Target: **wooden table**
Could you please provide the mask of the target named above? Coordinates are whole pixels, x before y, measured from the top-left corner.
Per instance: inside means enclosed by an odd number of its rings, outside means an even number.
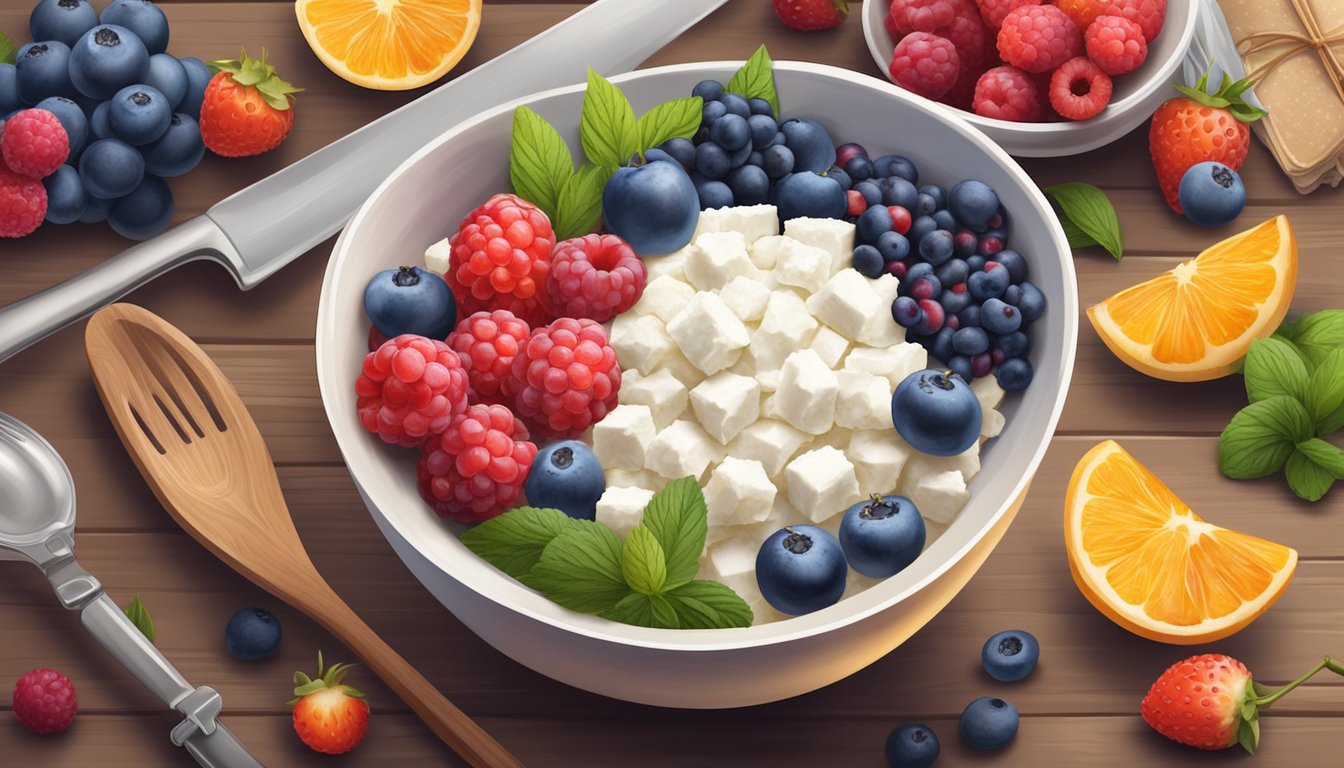
[[[917,636],[869,668],[829,688],[789,701],[734,711],[674,711],[627,704],[566,687],[512,662],[472,635],[415,581],[377,531],[355,491],[322,414],[314,372],[313,325],[328,242],[249,293],[239,293],[222,270],[210,264],[189,265],[136,292],[128,299],[157,312],[199,340],[232,377],[266,435],[300,531],[321,571],[360,614],[443,691],[531,766],[880,766],[885,735],[899,722],[925,719],[941,736],[945,766],[981,761],[1006,766],[1211,765],[1220,760],[1164,741],[1137,717],[1138,702],[1157,673],[1192,650],[1144,641],[1118,628],[1087,605],[1069,578],[1059,525],[1065,484],[1078,456],[1102,438],[1115,437],[1209,519],[1291,544],[1303,555],[1294,583],[1275,608],[1248,630],[1212,647],[1244,659],[1264,683],[1290,680],[1327,652],[1344,655],[1344,531],[1341,492],[1314,506],[1296,502],[1281,481],[1232,482],[1216,471],[1216,436],[1244,400],[1240,377],[1186,386],[1148,380],[1115,360],[1084,322],[1070,396],[1059,429],[1017,522],[970,585]],[[310,670],[319,647],[333,660],[350,656],[328,634],[221,565],[178,529],[153,498],[116,439],[88,377],[80,323],[0,366],[0,407],[45,433],[70,465],[80,493],[78,550],[82,561],[123,605],[139,593],[157,621],[159,646],[190,680],[222,691],[230,725],[266,765],[428,766],[460,763],[371,673],[355,672],[375,711],[367,740],[345,759],[324,761],[299,744],[286,707],[293,670]],[[1339,195],[1329,189],[1299,197],[1259,143],[1244,166],[1252,200],[1237,223],[1219,232],[1200,229],[1170,213],[1157,193],[1141,130],[1110,147],[1079,158],[1025,162],[1041,185],[1082,179],[1103,185],[1118,207],[1129,250],[1121,264],[1096,251],[1077,255],[1082,307],[1170,267],[1220,238],[1281,212],[1291,214],[1302,259],[1295,310],[1338,307],[1344,292],[1344,266],[1338,259]],[[0,564],[0,710],[7,710],[11,683],[31,667],[63,669],[76,683],[81,711],[73,730],[59,737],[36,738],[0,711],[0,765],[180,767],[192,762],[167,740],[175,719],[105,654],[55,600],[41,574],[24,564]],[[211,156],[196,173],[174,181],[179,221],[415,96],[360,90],[328,73],[304,45],[289,2],[177,2],[163,3],[173,24],[171,52],[211,60],[265,47],[282,73],[301,87],[295,133],[279,150],[258,158],[231,161]],[[651,59],[649,65],[747,56],[763,40],[777,58],[808,59],[879,75],[862,42],[859,2],[839,30],[798,34],[778,26],[764,1],[735,0]],[[22,241],[0,241],[0,303],[9,303],[91,266],[127,246],[102,224],[49,227]],[[1344,711],[1344,681],[1321,678],[1288,698],[1265,718],[1260,765],[1337,766]],[[546,28],[582,5],[487,1],[481,34],[460,70],[464,71]],[[1024,714],[1019,737],[1000,755],[971,755],[956,735],[956,718],[971,698],[1004,695]],[[1039,670],[1019,685],[994,683],[979,669],[979,646],[994,631],[1017,626],[1034,632],[1045,650]],[[286,634],[279,655],[262,663],[237,662],[224,651],[223,627],[234,610],[263,605],[280,616]],[[17,39],[25,30],[29,0],[5,0],[0,28]]]

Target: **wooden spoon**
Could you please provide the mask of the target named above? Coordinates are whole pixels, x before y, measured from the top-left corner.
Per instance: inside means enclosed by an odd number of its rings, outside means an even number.
[[[356,615],[317,572],[299,538],[284,499],[270,454],[256,425],[234,387],[204,351],[182,332],[147,310],[130,304],[113,304],[93,315],[86,328],[86,350],[97,390],[122,441],[155,494],[177,522],[201,544],[254,583],[316,620],[363,659],[421,718],[451,748],[476,768],[519,768],[523,764],[442,695]]]

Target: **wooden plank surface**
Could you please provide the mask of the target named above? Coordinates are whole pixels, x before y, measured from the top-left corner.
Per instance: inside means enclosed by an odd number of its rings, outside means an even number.
[[[417,584],[376,530],[347,475],[322,413],[313,370],[313,326],[328,242],[252,292],[238,293],[218,266],[190,264],[131,295],[202,342],[238,386],[270,444],[299,529],[319,568],[357,611],[448,695],[533,766],[878,766],[885,733],[903,719],[925,719],[938,730],[948,766],[991,758],[997,766],[1202,765],[1227,758],[1184,751],[1149,732],[1136,716],[1137,702],[1156,672],[1188,651],[1128,636],[1090,608],[1068,578],[1059,524],[1065,487],[1076,459],[1100,438],[1116,436],[1206,518],[1298,547],[1303,559],[1294,583],[1277,606],[1251,628],[1216,646],[1247,661],[1263,683],[1288,681],[1325,652],[1344,653],[1344,538],[1338,497],[1314,506],[1294,501],[1279,479],[1240,484],[1216,472],[1216,435],[1244,400],[1240,379],[1182,386],[1147,380],[1114,360],[1083,321],[1074,380],[1060,428],[1017,521],[976,578],[925,630],[866,670],[827,688],[789,701],[727,712],[682,712],[615,702],[553,682],[507,659],[474,636]],[[155,613],[162,649],[191,680],[216,686],[225,696],[231,726],[268,765],[319,765],[293,735],[285,706],[292,670],[310,667],[315,649],[344,653],[329,635],[212,559],[161,510],[121,449],[88,378],[79,325],[0,366],[0,408],[36,426],[58,447],[73,470],[81,500],[78,545],[81,559],[122,603],[138,592]],[[1040,185],[1084,179],[1104,186],[1120,213],[1129,252],[1122,263],[1092,251],[1076,257],[1082,307],[1172,266],[1240,227],[1288,211],[1299,236],[1301,268],[1295,310],[1339,306],[1344,270],[1337,256],[1339,198],[1332,189],[1299,198],[1258,143],[1243,168],[1252,201],[1236,226],[1210,231],[1186,225],[1155,194],[1143,129],[1084,157],[1023,162]],[[56,666],[76,679],[83,714],[70,734],[48,740],[30,736],[8,716],[8,697],[0,694],[0,765],[167,766],[191,762],[166,742],[173,720],[85,635],[74,617],[57,606],[39,573],[19,564],[0,563],[0,690],[29,667]],[[175,0],[162,4],[173,23],[172,52],[211,60],[264,46],[285,75],[303,87],[295,133],[277,152],[240,162],[209,157],[199,171],[173,182],[180,220],[416,96],[364,91],[333,77],[307,52],[287,0],[242,3]],[[744,57],[763,40],[777,59],[807,59],[880,76],[862,41],[858,2],[840,30],[812,35],[783,30],[760,0],[734,0],[645,65]],[[97,263],[126,246],[101,225],[75,225],[0,244],[0,303],[9,303]],[[1282,702],[1266,718],[1260,764],[1337,766],[1336,738],[1344,728],[1344,681],[1319,679]],[[377,711],[368,740],[341,764],[416,766],[460,764],[383,686],[365,672],[355,674]],[[506,50],[586,4],[488,0],[480,35],[461,71]],[[1020,737],[1006,752],[992,756],[969,754],[956,737],[955,717],[969,699],[989,693],[1011,699],[1025,715]],[[1021,685],[996,684],[978,669],[978,648],[988,634],[1013,625],[1034,631],[1045,649],[1041,668]],[[278,657],[258,664],[236,662],[223,651],[223,625],[234,609],[255,604],[274,609],[287,636]],[[28,0],[0,6],[0,29],[16,37],[26,29]]]

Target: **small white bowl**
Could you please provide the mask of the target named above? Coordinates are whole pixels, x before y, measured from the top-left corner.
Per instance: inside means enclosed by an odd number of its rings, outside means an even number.
[[[416,493],[414,451],[391,449],[363,430],[356,416],[354,381],[365,353],[368,324],[361,301],[366,281],[377,271],[418,260],[426,246],[452,233],[465,213],[508,185],[507,162],[513,108],[525,103],[551,121],[577,152],[582,85],[547,91],[495,109],[451,129],[416,153],[376,190],[340,236],[325,274],[316,329],[317,368],[325,410],[348,467],[378,526],[413,573],[467,626],[502,652],[537,671],[580,688],[621,699],[663,706],[710,708],[751,705],[811,691],[849,675],[888,653],[936,614],[968,580],[1002,535],[1042,458],[1061,412],[1074,360],[1078,315],[1075,273],[1065,237],[1046,199],[1022,169],[994,143],[947,110],[880,80],[841,69],[804,63],[776,62],[775,75],[785,115],[814,117],[829,124],[839,140],[863,141],[872,150],[903,152],[916,160],[923,178],[948,183],[973,176],[995,187],[1012,220],[1012,245],[1028,259],[1033,279],[1048,299],[1046,314],[1033,328],[1034,383],[1006,400],[1007,428],[985,447],[982,472],[972,481],[972,500],[945,532],[907,569],[860,594],[813,614],[748,628],[724,630],[659,630],[630,626],[568,611],[511,579],[466,549],[457,536],[462,527],[438,519]],[[728,79],[741,62],[716,62],[652,68],[614,78],[640,113],[665,100],[686,96],[702,78]]]
[[[1138,70],[1116,79],[1111,102],[1099,115],[1088,120],[1033,123],[1005,121],[983,117],[972,112],[951,108],[956,114],[982,130],[1012,155],[1027,157],[1048,157],[1080,154],[1113,142],[1146,122],[1161,104],[1176,93],[1171,89],[1194,36],[1199,0],[1168,0],[1164,25],[1154,44],[1150,46],[1146,61]],[[864,5],[862,24],[869,51],[880,70],[887,74],[895,42],[885,28],[884,21],[891,4],[886,0],[869,0]]]

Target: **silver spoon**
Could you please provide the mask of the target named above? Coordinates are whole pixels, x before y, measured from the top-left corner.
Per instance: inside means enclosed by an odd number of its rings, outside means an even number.
[[[169,734],[175,745],[184,747],[199,764],[208,768],[260,768],[260,764],[218,719],[223,704],[219,693],[208,687],[193,688],[143,635],[104,591],[99,581],[79,566],[74,557],[75,491],[72,476],[58,453],[43,437],[22,422],[0,412],[0,560],[25,560],[42,569],[66,609],[79,612],[83,625],[125,667],[162,701],[185,717]]]

